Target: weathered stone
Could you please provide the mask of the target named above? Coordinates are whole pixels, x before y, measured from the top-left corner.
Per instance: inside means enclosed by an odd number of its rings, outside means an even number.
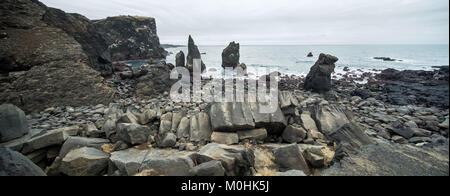
[[[146,157],[148,153],[148,150],[140,150],[132,148],[122,151],[118,151],[111,153],[110,160],[115,167],[119,170],[121,175],[130,176],[134,175],[140,172],[140,169],[142,162]]]
[[[159,130],[159,134],[163,134],[167,133],[171,130],[172,124],[172,118],[173,114],[171,113],[167,113],[161,116],[161,121]]]
[[[155,120],[157,117],[157,112],[153,110],[146,110],[145,112],[137,116],[138,120],[138,122],[142,125],[146,125],[151,122]]]
[[[260,110],[262,106],[268,107],[268,103],[260,103],[251,102],[247,103],[243,103],[246,105],[249,105],[252,117],[255,124],[256,128],[266,128],[269,134],[281,134],[287,125],[287,123],[284,115],[280,107],[277,107],[277,110],[273,113],[260,113],[262,112]]]
[[[225,174],[225,170],[220,161],[215,160],[204,163],[200,164],[201,165],[196,166],[189,171],[191,172],[189,172],[191,176],[224,176]]]
[[[239,137],[237,133],[218,132],[213,132],[211,136],[211,141],[216,143],[223,144],[232,145],[230,144],[235,144],[239,143]]]
[[[308,111],[303,111],[300,117],[302,122],[303,127],[307,130],[310,131],[319,131],[314,120],[311,117],[311,113]]]
[[[279,167],[281,171],[286,171],[294,169],[295,170],[299,170],[303,171],[307,175],[311,174],[310,168],[309,167],[298,147],[297,144],[290,144],[292,145],[287,145],[275,148],[273,151],[274,153],[275,161]]]
[[[197,46],[195,45],[194,41],[190,35],[189,34],[188,45],[188,50],[186,66],[190,71],[192,73],[194,69],[194,60],[197,59],[201,59],[201,55],[199,50]],[[206,67],[202,60],[201,63],[201,70],[202,72],[207,69],[206,68]]]
[[[212,132],[210,120],[208,114],[202,112],[192,117],[191,116],[190,129],[190,140],[191,142],[210,141]]]
[[[118,123],[125,123],[138,124],[138,120],[136,116],[132,113],[129,111],[126,112],[126,113],[119,118]]]
[[[330,133],[329,138],[338,143],[338,148],[336,151],[336,155],[339,158],[348,154],[357,152],[362,146],[370,144],[373,144],[374,142],[368,135],[363,132],[359,126],[353,123],[347,123],[339,128],[331,134]]]
[[[109,155],[100,150],[95,148],[83,147],[81,148],[75,149],[69,152],[62,160],[60,168],[61,172],[67,175],[72,176],[96,176],[101,174],[107,168]]]
[[[148,137],[154,133],[150,127],[136,124],[122,123],[121,123],[117,125],[117,133],[120,139],[124,141],[133,145],[146,143],[148,139]]]
[[[246,140],[250,140],[263,141],[267,138],[268,134],[266,129],[262,128],[260,129],[256,129],[244,131],[238,131],[239,140],[241,141]]]
[[[194,163],[191,158],[191,153],[185,152],[181,152],[177,150],[150,149],[145,159],[143,159],[140,169],[140,171],[147,170],[153,170],[158,173],[165,176],[188,176],[190,175],[189,171],[194,167]]]
[[[379,143],[377,144],[373,144],[362,147],[358,154],[353,154],[341,160],[339,164],[335,164],[328,169],[322,171],[320,175],[325,176],[448,176],[449,173],[448,160],[449,155],[448,150],[448,146],[443,146],[432,148],[419,148],[407,145],[383,143]]]
[[[163,141],[159,142],[159,147],[165,148],[170,147],[171,147],[175,146],[177,139],[176,135],[170,132],[164,135],[166,136],[161,140]]]
[[[248,104],[244,104],[239,102],[222,102],[218,103],[214,103],[211,107],[209,115],[210,115],[212,128],[213,131],[218,131],[225,132],[223,131],[234,132],[240,130],[246,130],[255,128],[255,124],[253,121],[253,117]]]
[[[306,148],[303,153],[306,159],[310,164],[312,166],[316,168],[321,168],[328,167],[331,162],[334,158],[335,152],[326,147],[322,146],[309,146],[311,147],[306,147]]]
[[[3,104],[1,105],[0,106],[0,143],[1,143],[13,140],[21,137],[29,132],[29,130],[26,117],[24,112],[19,108],[13,105],[9,104]]]
[[[176,60],[176,67],[185,67],[185,53],[184,55],[183,51],[181,51],[177,53],[175,58]]]
[[[200,164],[203,163],[208,162],[212,160],[219,160],[222,164],[225,169],[225,174],[228,176],[247,176],[251,175],[251,169],[254,165],[254,157],[253,150],[242,146],[229,146],[221,144],[211,143],[201,148],[199,152],[196,156],[197,160]]]
[[[341,126],[350,122],[347,112],[349,112],[343,108],[344,107],[333,105],[329,105],[331,106],[314,106],[312,109],[312,115],[315,120],[320,131],[326,135],[328,135],[332,133]]]
[[[72,150],[77,149],[82,147],[86,147],[95,148],[101,150],[101,146],[110,142],[106,139],[94,138],[74,137],[68,137],[68,138],[64,143],[61,148],[59,152],[59,157],[64,158],[68,152],[69,153]]]
[[[303,141],[305,138],[306,140],[307,133],[308,132],[301,127],[297,125],[296,126],[292,125],[288,125],[290,126],[287,126],[282,135],[283,140],[289,143],[297,143]]]
[[[22,153],[28,153],[40,149],[54,145],[60,145],[66,140],[68,136],[66,134],[63,129],[57,129],[49,131],[40,133],[40,134],[34,136],[23,145]]]
[[[15,151],[13,151],[7,148],[0,148],[0,176],[46,176],[46,174],[36,165],[30,160],[26,157],[19,153]]]
[[[311,90],[319,92],[329,91],[331,88],[331,75],[334,71],[335,67],[335,64],[338,60],[339,59],[333,56],[324,54],[320,54],[318,61],[312,66],[310,71],[306,78],[304,86],[306,90]]]
[[[185,112],[179,112],[177,113],[173,113],[172,121],[171,130],[172,133],[176,133],[177,131],[182,118],[185,116]]]
[[[239,43],[231,42],[230,43],[223,51],[222,54],[222,67],[225,68],[230,67],[234,69],[235,68],[238,66],[239,62],[240,55],[239,50]]]
[[[183,117],[180,122],[179,127],[178,125],[177,136],[178,139],[185,138],[189,138],[190,124],[190,119],[187,117]]]

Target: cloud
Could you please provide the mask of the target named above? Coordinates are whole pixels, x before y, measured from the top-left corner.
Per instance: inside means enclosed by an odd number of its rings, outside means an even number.
[[[449,44],[449,0],[349,0],[234,0],[191,0],[187,1],[173,0],[82,0],[72,1],[50,0],[41,0],[49,6],[58,8],[68,12],[74,12],[82,14],[91,19],[100,19],[108,16],[123,15],[138,15],[155,17],[157,21],[158,33],[162,43],[186,44],[188,34],[192,34],[199,45],[224,45],[234,40],[244,44]]]

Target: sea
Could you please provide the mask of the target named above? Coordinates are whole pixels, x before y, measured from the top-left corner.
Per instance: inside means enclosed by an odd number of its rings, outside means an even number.
[[[330,54],[339,58],[336,67],[335,73],[341,73],[346,66],[353,71],[357,70],[361,72],[375,72],[389,68],[400,70],[433,70],[433,66],[440,66],[449,65],[449,45],[285,45],[281,46],[271,45],[240,45],[240,62],[246,64],[249,70],[260,68],[277,71],[283,74],[292,75],[306,75],[317,60],[320,53]],[[223,74],[221,64],[222,60],[221,56],[223,49],[227,46],[201,46],[200,44],[199,48],[203,62],[207,65],[208,74],[212,76],[219,76]],[[169,54],[165,62],[175,64],[175,57],[177,52],[182,51],[187,55],[187,47],[166,48]],[[388,57],[399,61],[385,61],[373,59],[375,57]],[[309,52],[313,53],[314,57],[306,57]]]

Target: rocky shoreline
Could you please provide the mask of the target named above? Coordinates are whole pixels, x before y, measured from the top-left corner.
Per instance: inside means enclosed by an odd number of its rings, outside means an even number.
[[[176,66],[162,61],[152,60],[140,67],[130,67],[111,62],[132,59],[164,58],[166,53],[160,46],[153,18],[113,17],[99,21],[80,20],[82,16],[71,14],[49,8],[35,0],[4,0],[0,8],[10,14],[7,19],[0,20],[1,27],[0,50],[4,51],[24,44],[14,38],[26,34],[33,39],[46,38],[39,41],[37,49],[27,52],[14,50],[1,54],[0,59],[6,66],[0,67],[0,166],[0,176],[42,175],[55,176],[270,176],[397,175],[401,176],[416,175],[448,176],[449,144],[449,66],[438,67],[435,71],[400,71],[389,69],[373,73],[356,74],[350,70],[336,78],[332,77],[338,57],[320,54],[307,77],[279,74],[277,111],[268,115],[258,111],[262,103],[246,102],[176,103],[169,96],[170,88],[177,80],[170,80],[170,71]],[[239,61],[239,44],[232,41],[222,54],[223,66],[246,70],[246,65]],[[194,59],[202,57],[192,38],[188,38],[189,54],[177,54],[176,67],[185,67],[192,73]],[[149,40],[151,47],[144,49],[131,41],[128,37]],[[104,28],[113,28],[113,34],[100,33],[93,36],[91,30]],[[88,42],[84,37],[97,37],[96,42]],[[24,10],[35,10],[24,19]],[[118,31],[125,26],[136,31]],[[60,21],[70,21],[73,25],[66,25]],[[145,34],[150,34],[150,38],[146,39]],[[207,66],[202,63],[202,71]],[[82,24],[87,28],[78,28]]]

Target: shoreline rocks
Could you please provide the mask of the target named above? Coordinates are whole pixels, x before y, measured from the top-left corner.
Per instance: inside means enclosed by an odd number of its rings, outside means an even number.
[[[338,60],[339,59],[333,56],[324,54],[320,54],[319,58],[316,63],[312,66],[310,71],[307,76],[304,84],[304,88],[307,90],[312,90],[318,92],[325,92],[331,90],[331,74],[333,73],[335,68],[335,64]]]

